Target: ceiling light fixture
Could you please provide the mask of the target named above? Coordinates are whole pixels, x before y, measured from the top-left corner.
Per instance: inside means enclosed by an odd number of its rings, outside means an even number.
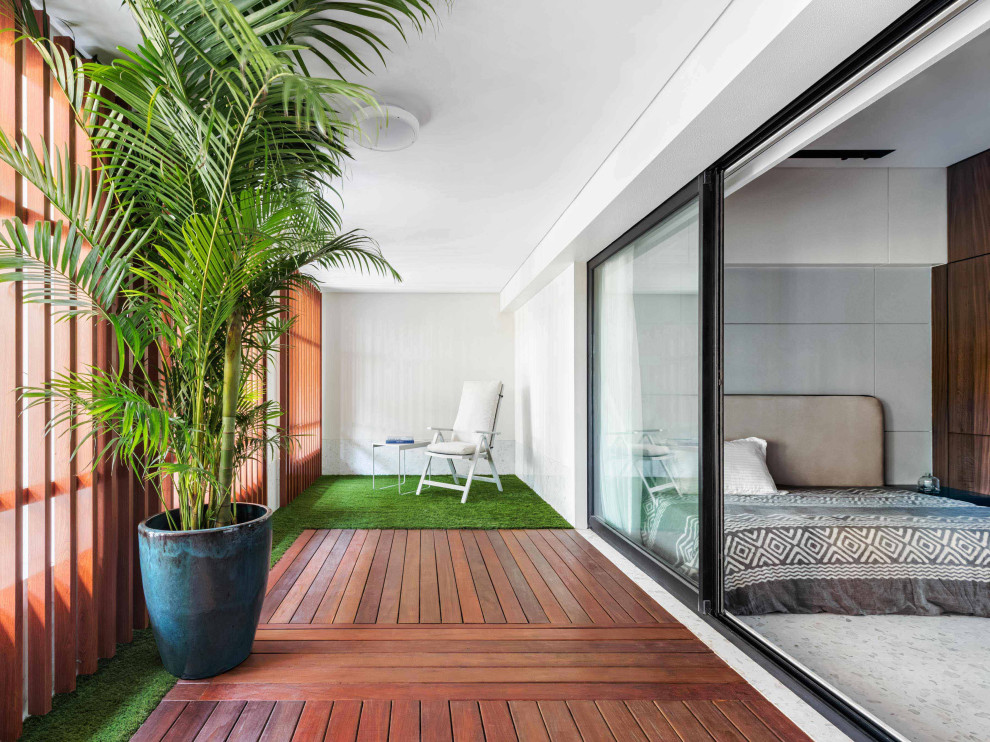
[[[353,136],[355,143],[364,148],[377,151],[396,151],[404,149],[412,145],[418,137],[420,125],[417,117],[405,109],[392,105],[383,104],[378,106],[368,105],[357,110],[352,119],[357,129]]]

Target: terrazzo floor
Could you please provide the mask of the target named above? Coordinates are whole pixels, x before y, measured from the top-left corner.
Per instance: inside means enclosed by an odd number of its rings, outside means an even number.
[[[800,615],[775,614],[742,618],[748,625],[913,742],[986,742],[990,737],[990,618],[955,616],[845,616],[826,614]]]

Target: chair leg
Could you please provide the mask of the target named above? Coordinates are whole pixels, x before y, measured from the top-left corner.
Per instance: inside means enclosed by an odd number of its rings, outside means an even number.
[[[447,459],[447,462],[450,469],[451,475],[455,484],[459,484],[458,475],[454,464],[452,459]]]
[[[497,486],[498,491],[502,493],[503,489],[492,455],[489,450],[487,454],[487,458],[491,472]]]
[[[461,504],[466,503],[478,460],[478,454],[476,451],[473,457],[472,457],[469,469],[467,474],[466,483],[464,487],[464,493],[461,500]]]
[[[425,458],[426,462],[418,485],[416,491],[416,495],[420,495],[423,485],[424,481],[427,477],[432,459],[428,454]]]

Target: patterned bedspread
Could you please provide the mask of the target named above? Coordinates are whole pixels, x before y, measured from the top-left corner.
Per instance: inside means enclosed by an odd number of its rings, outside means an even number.
[[[740,615],[772,613],[903,614],[930,615],[953,613],[990,617],[990,509],[951,499],[886,488],[804,489],[775,495],[726,496],[725,591],[727,610]],[[685,534],[697,528],[696,511],[690,514],[685,504],[673,503],[662,509],[653,504],[644,512],[644,537],[663,557],[689,571],[697,568],[697,555],[684,548],[669,548],[671,531],[681,527]],[[650,517],[663,509],[660,519]]]

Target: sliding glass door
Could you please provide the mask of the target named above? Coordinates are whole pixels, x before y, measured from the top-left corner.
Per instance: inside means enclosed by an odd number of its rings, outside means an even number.
[[[682,579],[696,584],[698,575],[699,535],[699,204],[697,187],[692,183],[590,263],[591,382],[592,502],[593,525],[603,526],[633,544]]]

